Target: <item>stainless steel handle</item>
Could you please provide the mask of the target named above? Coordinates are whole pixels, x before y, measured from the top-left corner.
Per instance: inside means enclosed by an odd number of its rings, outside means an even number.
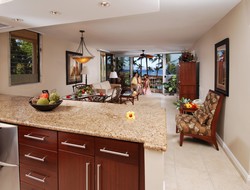
[[[85,149],[86,148],[86,144],[81,145],[70,143],[69,143],[66,141],[60,143],[63,145],[69,146],[73,147]]]
[[[45,156],[42,158],[36,157],[31,155],[31,153],[27,153],[29,154],[24,154],[25,157],[31,159],[43,162],[45,161],[46,156]]]
[[[0,161],[0,167],[17,167],[17,165],[13,164],[11,164],[3,162]]]
[[[32,172],[28,173],[30,174],[25,174],[25,176],[29,178],[40,182],[45,183],[46,176],[41,179],[34,176],[32,176]]]
[[[33,133],[30,133],[23,136],[26,138],[32,139],[40,141],[44,141],[46,137],[45,136],[43,137],[38,137],[31,135]]]
[[[101,164],[97,164],[97,190],[100,190],[100,170]]]
[[[89,167],[90,163],[86,163],[86,188],[84,189],[88,190],[89,188]]]
[[[124,153],[114,151],[108,150],[104,147],[103,149],[100,149],[100,152],[102,152],[115,155],[126,157],[130,157],[129,156],[128,152]]]

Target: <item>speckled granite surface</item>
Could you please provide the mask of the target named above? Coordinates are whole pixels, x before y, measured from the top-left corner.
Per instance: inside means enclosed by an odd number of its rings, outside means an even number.
[[[166,114],[163,108],[157,108],[140,105],[132,105],[88,102],[81,102],[68,100],[64,100],[60,106],[49,112],[41,112],[36,110],[28,104],[29,97],[14,96],[0,95],[0,121],[3,122],[49,129],[55,130],[89,135],[136,142],[144,143],[144,147],[147,149],[151,149],[161,151],[165,151],[167,146],[166,133]],[[136,120],[128,120],[125,115],[127,111],[135,111]]]

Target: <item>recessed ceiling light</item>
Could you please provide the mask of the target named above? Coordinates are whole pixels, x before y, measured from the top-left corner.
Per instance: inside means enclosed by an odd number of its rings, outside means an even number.
[[[3,4],[9,2],[14,0],[0,0],[0,4]]]
[[[25,20],[18,18],[13,18],[12,20],[16,22],[23,22]]]
[[[105,7],[109,7],[110,5],[111,4],[107,1],[103,1],[99,3],[100,6]]]
[[[50,11],[50,14],[55,15],[60,15],[61,13],[57,11]]]

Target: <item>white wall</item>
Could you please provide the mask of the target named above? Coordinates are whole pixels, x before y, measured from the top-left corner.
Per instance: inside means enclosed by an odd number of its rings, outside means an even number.
[[[249,114],[250,100],[249,102],[250,94],[250,87],[249,83],[250,71],[250,63],[249,59],[250,53],[250,22],[249,13],[250,9],[248,0],[244,0],[236,7],[218,23],[209,31],[195,44],[194,48],[200,62],[200,95],[203,100],[209,89],[214,89],[214,72],[215,68],[214,57],[214,45],[218,42],[228,37],[230,41],[230,66],[229,95],[225,101],[218,127],[218,134],[249,175],[250,173],[250,125]]]
[[[0,93],[3,94],[21,95],[30,96],[34,96],[40,94],[42,89],[47,89],[49,90],[56,89],[61,96],[72,93],[72,85],[66,85],[66,50],[71,51],[76,51],[78,44],[74,44],[70,42],[64,41],[61,39],[57,39],[56,37],[43,35],[41,40],[42,44],[41,63],[41,79],[40,83],[29,84],[13,86],[10,86],[9,78],[10,74],[9,68],[10,68],[9,60],[10,56],[9,47],[9,33],[1,33],[0,36]],[[88,76],[88,84],[99,82],[100,70],[100,54],[94,49],[88,47],[91,53],[94,54],[95,58],[85,64],[88,66],[90,74]],[[83,83],[85,83],[85,75],[83,75]]]

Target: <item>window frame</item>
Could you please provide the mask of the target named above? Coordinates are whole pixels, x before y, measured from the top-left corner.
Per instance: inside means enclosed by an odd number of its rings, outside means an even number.
[[[9,32],[9,41],[10,55],[9,59],[10,59],[9,65],[10,69],[9,74],[10,72],[10,86],[39,83],[40,81],[40,35],[39,33],[27,30],[19,30],[17,31],[13,31]],[[12,74],[11,72],[12,62],[11,58],[12,54],[11,46],[12,48],[12,39],[18,39],[30,42],[33,44],[32,59],[32,73],[30,74]]]

